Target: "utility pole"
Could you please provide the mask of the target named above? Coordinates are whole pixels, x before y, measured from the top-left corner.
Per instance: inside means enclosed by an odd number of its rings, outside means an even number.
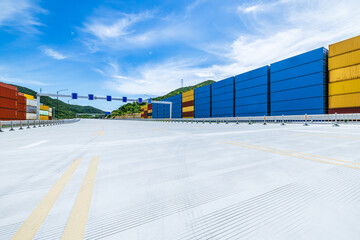
[[[57,105],[55,113],[56,116],[53,117],[56,117],[58,118],[58,103],[59,101],[57,96]],[[61,89],[63,90],[58,90],[57,93],[58,96],[59,92],[63,91],[67,91],[69,89]]]

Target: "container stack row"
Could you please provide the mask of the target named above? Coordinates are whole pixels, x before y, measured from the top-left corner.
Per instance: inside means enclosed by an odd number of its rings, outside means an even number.
[[[235,105],[234,101],[235,97],[235,84],[234,77],[230,77],[221,81],[216,82],[211,85],[212,91],[211,101],[212,109],[212,117],[233,117],[234,115]]]
[[[360,113],[360,36],[357,37],[346,40],[329,46],[329,113]]]
[[[32,95],[30,95],[24,94],[24,95],[26,99],[26,119],[29,120],[36,120],[37,102]]]
[[[182,118],[193,118],[195,117],[194,112],[194,90],[192,90],[182,93]]]
[[[18,107],[18,103],[17,98],[18,100],[18,95],[17,88],[13,86],[3,83],[0,82],[0,120],[13,120],[17,119],[18,115],[17,116]]]
[[[17,116],[17,120],[26,120],[26,98],[23,93],[19,93],[18,91],[18,98],[17,102],[18,100]]]
[[[195,114],[195,118],[209,118],[211,115],[211,85],[208,85],[194,89],[194,96],[195,102],[194,100],[195,107],[194,105]]]
[[[269,115],[269,96],[268,94],[270,85],[269,84],[269,66],[266,66],[235,76],[235,116],[243,117],[244,116],[258,116]]]

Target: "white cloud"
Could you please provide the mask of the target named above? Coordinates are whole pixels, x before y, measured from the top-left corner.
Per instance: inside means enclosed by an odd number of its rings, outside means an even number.
[[[68,58],[68,56],[66,56],[53,49],[46,47],[42,46],[44,47],[41,47],[41,49],[44,54],[57,60],[62,60]]]
[[[149,12],[144,12],[142,13],[136,14],[114,13],[115,17],[103,18],[105,17],[94,17],[88,22],[84,24],[84,31],[89,33],[93,35],[102,40],[113,39],[121,38],[128,35],[133,32],[129,29],[132,25],[145,20],[152,16]],[[108,14],[112,16],[114,14]]]
[[[3,82],[13,84],[24,84],[31,85],[46,86],[50,84],[46,83],[40,81],[29,79],[22,79],[18,78],[10,77],[6,74],[0,74],[0,82]]]
[[[231,41],[220,44],[215,44],[211,41],[207,44],[197,44],[197,48],[212,55],[226,63],[219,63],[203,67],[201,56],[189,59],[190,56],[165,59],[160,63],[150,63],[136,67],[131,74],[126,74],[115,64],[111,73],[107,74],[109,77],[105,85],[110,89],[114,89],[122,93],[160,95],[180,87],[180,79],[184,79],[186,85],[192,85],[211,78],[219,80],[251,70],[322,46],[326,47],[332,43],[355,36],[360,34],[360,28],[357,23],[360,22],[360,15],[354,9],[360,9],[360,1],[354,0],[341,1],[333,0],[304,1],[296,0],[280,0],[280,1],[249,6],[244,9],[245,13],[256,12],[256,14],[243,14],[241,17],[252,23],[253,28],[251,32],[239,32],[236,38]],[[152,39],[151,31],[144,33],[143,40]],[[128,78],[117,78],[112,76],[123,76]]]
[[[38,13],[45,14],[48,12],[43,9],[32,1],[28,0],[0,0],[0,27],[5,26],[13,27],[19,29],[23,31],[32,32],[38,32],[34,27],[38,26],[43,24],[34,16]]]

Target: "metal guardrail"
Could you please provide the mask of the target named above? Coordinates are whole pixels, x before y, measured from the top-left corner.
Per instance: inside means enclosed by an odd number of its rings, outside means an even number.
[[[224,123],[226,124],[231,123],[237,123],[235,124],[244,123],[250,124],[260,123],[264,125],[273,123],[274,124],[278,123],[282,125],[289,124],[302,124],[306,126],[313,124],[331,124],[335,126],[339,126],[339,124],[360,124],[360,114],[328,114],[310,115],[304,114],[306,115],[293,115],[271,116],[264,116],[242,117],[232,117],[210,118],[202,118],[186,119],[182,118],[164,119],[118,119],[121,120],[127,120],[150,121],[172,122],[183,123],[213,123],[217,124]]]
[[[9,132],[10,131],[13,131],[17,129],[20,130],[28,129],[33,128],[50,126],[64,124],[72,123],[80,121],[80,119],[65,119],[61,120],[28,120],[8,121],[0,121],[0,132],[4,132],[4,128],[10,128]]]

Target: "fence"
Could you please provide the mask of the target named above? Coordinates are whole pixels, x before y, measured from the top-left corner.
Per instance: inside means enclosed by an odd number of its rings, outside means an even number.
[[[64,120],[29,120],[9,121],[0,121],[0,132],[4,132],[4,128],[10,128],[10,131],[13,131],[17,129],[20,130],[28,129],[33,128],[50,126],[63,124],[72,123],[80,121],[80,119],[66,119]]]

